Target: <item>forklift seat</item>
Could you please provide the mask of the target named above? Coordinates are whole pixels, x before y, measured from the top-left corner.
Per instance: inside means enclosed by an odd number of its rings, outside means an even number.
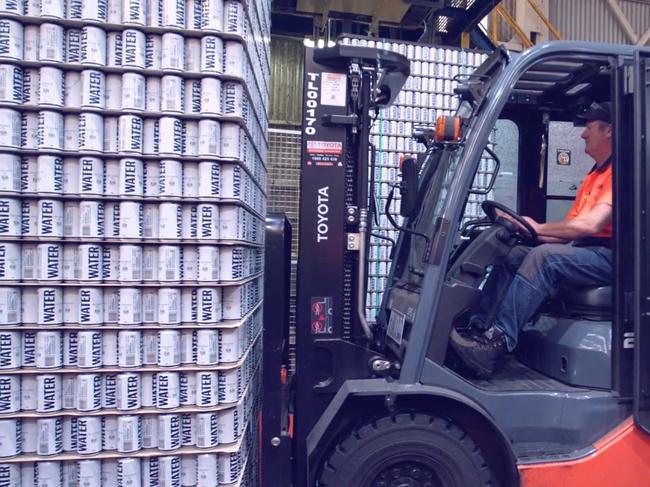
[[[568,289],[563,289],[558,295],[566,311],[574,316],[578,315],[588,319],[603,321],[611,320],[612,310],[612,286],[600,286],[598,287],[591,287]]]

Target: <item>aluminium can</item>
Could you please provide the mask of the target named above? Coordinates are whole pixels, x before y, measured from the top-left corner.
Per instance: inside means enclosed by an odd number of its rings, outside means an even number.
[[[198,246],[198,270],[197,281],[202,282],[215,282],[219,280],[220,263],[219,254],[219,248],[216,246]]]
[[[243,4],[237,0],[224,0],[223,15],[223,31],[229,34],[235,34],[244,37],[245,35],[245,19],[246,15]]]
[[[96,113],[82,112],[79,117],[79,150],[87,152],[102,152],[104,148],[104,122],[102,116]]]
[[[63,480],[63,467],[61,462],[47,461],[49,462],[34,462],[34,479],[39,483],[34,485],[41,487],[64,487],[62,482]]]
[[[181,304],[182,316],[182,322],[185,324],[193,324],[198,322],[198,293],[196,288],[183,288],[182,293],[182,300]]]
[[[190,114],[201,114],[201,94],[202,96],[201,87],[201,80],[195,79],[189,79],[184,81],[184,112]]]
[[[76,409],[77,393],[77,374],[64,374],[62,378],[62,405],[63,409]],[[64,420],[64,451],[72,451],[76,450],[76,446],[71,444],[77,440],[72,438],[66,438],[66,434],[74,433],[76,437],[76,418],[74,422]]]
[[[192,447],[196,446],[196,437],[195,418],[193,414],[188,414],[186,413],[181,415],[181,442],[182,446],[187,446]]]
[[[38,193],[51,193],[58,194],[63,192],[63,158],[56,156],[38,156],[37,162],[38,166],[36,189]]]
[[[78,331],[78,368],[93,368],[102,366],[102,333],[99,331]],[[81,311],[83,311],[83,307],[84,291],[96,291],[101,299],[103,298],[101,289],[96,289],[90,290],[82,288],[79,292],[80,295]],[[84,316],[80,311],[80,323],[84,323]],[[102,314],[100,309],[95,311],[101,319]],[[96,323],[88,323],[91,324],[98,324]]]
[[[153,282],[158,281],[158,246],[143,246],[143,280],[146,282]]]
[[[186,29],[186,6],[184,1],[172,0],[163,0],[157,3],[159,3],[161,11],[161,26],[167,28]]]
[[[159,444],[158,449],[162,451],[168,451],[175,450],[181,447],[181,416],[178,414],[163,414],[158,416],[158,442]]]
[[[219,412],[218,424],[219,436],[219,440],[221,444],[225,444],[234,443],[242,435],[243,419],[241,406],[236,407]]]
[[[181,320],[181,290],[177,288],[161,288],[158,292],[158,320],[161,325],[163,324],[167,325],[180,324]],[[180,343],[178,347],[180,351]]]
[[[79,273],[79,280],[84,281],[93,281],[98,282],[103,280],[103,250],[101,245],[97,244],[82,244],[78,246]]]
[[[115,288],[108,288],[104,290],[104,324],[117,324],[119,317],[119,290]],[[104,365],[107,365],[105,356],[108,350],[112,347],[113,341],[117,347],[116,342],[111,336],[104,332],[103,337],[103,354],[104,356],[103,361]],[[107,342],[110,338],[111,342],[107,346]]]
[[[178,160],[162,159],[159,164],[158,182],[159,196],[164,197],[179,197],[183,196],[183,169],[184,163]]]
[[[158,151],[160,155],[183,155],[184,141],[184,129],[182,120],[172,117],[163,116],[159,120],[159,135],[160,133],[159,147]]]
[[[158,361],[158,331],[147,330],[143,332],[143,365],[156,365]],[[145,302],[145,294],[148,299],[154,293],[156,297],[156,306],[157,304],[157,289],[143,289],[143,303]],[[143,305],[143,314],[151,311],[148,309],[144,310],[145,306]],[[148,307],[151,303],[147,301],[147,305]],[[157,307],[155,311],[157,312]]]
[[[101,374],[79,374],[76,376],[75,399],[75,407],[78,411],[87,412],[100,410],[102,407],[104,392],[104,386]]]
[[[53,418],[43,418],[37,419],[37,442],[36,455],[45,456],[57,454],[63,452],[63,420],[60,416]]]
[[[225,363],[238,361],[240,359],[243,349],[243,345],[240,336],[240,329],[219,329],[219,361]]]
[[[13,413],[21,410],[21,377],[14,375],[0,375],[0,413]]]
[[[20,409],[24,411],[35,411],[37,406],[37,383],[36,376],[32,375],[26,375],[20,378]],[[18,377],[17,375],[12,377]]]
[[[179,378],[179,402],[181,406],[192,406],[197,404],[196,400],[197,392],[197,375],[191,371],[187,373],[180,373]],[[182,338],[182,344],[187,343],[187,340],[184,340],[185,332]],[[192,354],[190,349],[190,358]],[[193,363],[191,359],[189,363]]]
[[[92,238],[94,239],[103,238],[105,234],[105,210],[104,203],[99,201],[82,201],[79,203],[80,223],[80,233],[82,238]]]
[[[66,29],[64,38],[65,46],[65,58],[67,63],[72,64],[80,64],[81,60],[82,38],[82,33],[81,29],[71,29]]]
[[[119,270],[119,278],[121,282],[140,282],[142,279],[142,247],[135,245],[121,245],[120,248],[119,258],[120,263]]]
[[[133,415],[118,416],[118,428],[120,433],[118,436],[117,447],[117,451],[123,453],[131,453],[141,449],[141,432],[140,417]]]
[[[197,73],[201,71],[201,40],[197,38],[187,38],[185,41],[185,46],[186,72]]]
[[[117,487],[141,487],[142,483],[141,460],[138,458],[119,458],[117,461],[117,481],[116,483]]]
[[[142,339],[141,332],[137,331],[120,331],[118,334],[118,355],[119,353],[118,363],[120,367],[138,367],[142,366]]]
[[[142,26],[146,25],[146,5],[144,0],[122,0],[122,6],[121,10],[122,14],[122,22],[120,23],[126,24]]]
[[[222,32],[224,25],[224,0],[203,0],[201,6],[201,30],[209,32]]]
[[[222,86],[221,82],[218,78],[206,77],[201,78],[201,99],[200,103],[202,115],[222,115],[222,110],[221,102],[222,96]]]
[[[122,21],[122,0],[108,0],[107,5],[107,22],[113,24],[120,24]]]
[[[161,112],[161,100],[162,94],[161,79],[157,77],[146,77],[145,103],[145,107],[146,111],[151,112]]]
[[[73,108],[80,108],[81,104],[82,84],[80,72],[70,71],[66,71],[64,77],[64,103],[66,107]]]
[[[174,246],[164,245],[159,247],[158,252],[158,279],[162,282],[180,282],[182,278],[182,251],[180,246]]]
[[[116,397],[117,409],[125,411],[140,409],[141,405],[140,375],[133,373],[123,373],[117,375],[116,380],[117,393]]]
[[[107,35],[107,54],[106,65],[109,67],[121,68],[123,63],[124,48],[123,41],[123,32],[109,32]]]
[[[60,281],[63,276],[62,262],[63,246],[59,244],[38,244],[36,248],[36,269],[35,278],[40,281]]]
[[[113,416],[105,416],[104,420],[103,431],[102,446],[102,450],[107,451],[113,451],[117,449],[117,443],[119,434],[118,423],[117,417]]]
[[[102,278],[104,282],[115,282],[119,281],[120,261],[119,262],[120,245],[103,245],[102,250]]]
[[[22,483],[21,476],[21,468],[20,464],[12,464],[7,463],[3,464],[0,464],[0,478],[2,481],[2,485],[8,487],[21,487]]]
[[[187,29],[194,30],[201,30],[201,0],[186,0],[186,4],[185,8],[186,14],[186,25]]]
[[[185,156],[197,156],[199,153],[199,122],[195,121],[187,121],[184,123],[185,141],[184,152]]]
[[[204,157],[211,157],[220,156],[220,122],[215,120],[203,119],[199,121],[199,130],[198,155]]]
[[[12,15],[25,15],[25,0],[4,0],[0,2],[0,13]]]
[[[21,60],[23,56],[23,45],[24,39],[23,26],[17,21],[6,19],[0,19],[0,59]]]
[[[222,453],[218,454],[218,480],[219,484],[228,484],[236,482],[239,476],[241,469],[241,452],[236,452],[234,453]]]
[[[0,102],[12,104],[23,104],[23,70],[21,67],[9,64],[2,64],[0,67]]]
[[[180,485],[183,487],[195,487],[197,484],[197,465],[196,458],[192,456],[181,456],[181,476]]]
[[[154,288],[145,288],[143,291],[142,301],[143,315],[143,323],[148,324],[154,324],[158,323],[158,290]],[[145,349],[145,355],[144,362],[147,364],[157,364],[157,332],[145,332],[145,341],[144,345]]]
[[[88,455],[97,453],[101,451],[102,443],[102,418],[97,416],[85,416],[77,418],[77,453],[84,455]]]
[[[141,112],[146,109],[145,91],[146,85],[145,77],[143,75],[136,73],[125,73],[122,77],[122,89],[121,108],[124,110]]]
[[[40,5],[40,17],[48,17],[56,19],[63,19],[66,17],[66,13],[65,2],[58,0],[41,0]]]
[[[219,405],[218,382],[218,373],[216,372],[203,371],[196,373],[196,405],[200,407],[213,407]]]
[[[83,1],[81,8],[81,19],[87,22],[94,22],[103,23],[107,22],[108,18],[108,4],[107,0],[98,0],[94,2]]]
[[[74,152],[78,152],[79,148],[79,115],[64,115],[64,136],[63,147],[65,151]]]
[[[221,195],[221,163],[214,161],[203,161],[198,163],[198,198],[219,198]]]
[[[0,111],[0,147],[21,148],[22,124],[22,118],[20,112],[10,109],[2,108]]]
[[[146,6],[146,20],[147,26],[152,27],[161,27],[162,18],[161,1],[157,0],[143,0]]]
[[[202,329],[197,331],[197,357],[196,361],[197,365],[217,365],[219,362],[219,349],[218,334],[217,330],[211,329],[206,330]]]
[[[201,51],[200,72],[206,74],[221,74],[223,70],[223,41],[217,36],[208,35],[201,38]]]
[[[181,332],[177,330],[162,330],[158,332],[158,366],[163,367],[174,367],[181,364]],[[176,394],[178,394],[178,378],[176,375],[174,382]],[[180,302],[180,290],[178,293],[178,299]],[[158,391],[159,395],[161,392],[159,387]],[[160,380],[158,384],[160,385]]]
[[[119,151],[123,153],[137,153],[141,154],[143,151],[143,119],[139,116],[127,114],[128,115],[121,115],[119,119]]]
[[[11,316],[3,316],[2,318],[13,318],[13,323],[9,322],[8,324],[16,324],[22,321],[25,324],[38,324],[38,312],[37,307],[33,305],[38,301],[38,292],[37,288],[30,287],[26,287],[21,290],[17,288],[0,288],[0,295],[3,299],[8,299],[8,301],[3,301],[8,303]],[[34,334],[28,335],[26,331],[23,335],[24,339],[31,336],[31,358],[33,359],[35,355],[34,340],[33,342]],[[23,350],[25,358],[30,357],[27,350]],[[6,315],[6,309],[3,309]],[[3,322],[8,322],[3,319]]]
[[[22,103],[34,105],[38,103],[38,99],[40,82],[40,70],[36,68],[23,68],[23,78]]]
[[[116,374],[104,374],[102,377],[103,388],[102,403],[102,408],[107,409],[115,409],[117,405],[117,381]],[[117,352],[115,352],[115,357],[117,356]]]
[[[183,282],[193,282],[198,281],[198,274],[199,256],[197,247],[191,246],[183,246],[181,257],[182,266],[181,271]]]
[[[160,235],[160,209],[158,204],[145,204],[143,207],[143,235],[145,239],[158,239]],[[155,264],[157,270],[157,260]]]
[[[78,363],[79,352],[78,339],[78,331],[63,331],[63,367],[76,367]],[[78,298],[78,294],[77,290],[71,288],[64,291],[64,300],[67,298],[68,294],[74,295]]]
[[[182,236],[183,240],[195,240],[198,236],[198,209],[197,205],[183,205],[182,228]]]
[[[41,111],[38,115],[38,149],[49,149],[62,150],[64,147],[64,119],[62,114],[52,111]]]
[[[62,342],[62,333],[59,331],[41,331],[36,332],[35,341],[36,354],[35,357],[35,364],[37,368],[47,369],[54,368],[59,368],[63,365],[62,360],[63,355]]]
[[[182,187],[182,195],[187,198],[196,198],[199,194],[199,168],[198,163],[192,162],[183,162]]]
[[[108,74],[106,77],[105,104],[107,110],[121,110],[122,108],[123,98],[124,94],[122,90],[122,86],[123,76],[116,74]],[[116,136],[115,142],[117,142],[117,138]],[[108,116],[105,120],[108,120]]]
[[[157,487],[160,485],[159,466],[159,457],[148,457],[142,459],[142,487]],[[157,448],[158,444],[157,431],[158,426],[157,422],[157,418],[150,416],[143,416],[142,420],[143,440],[143,448],[145,448],[145,441],[150,441],[150,444],[154,444],[149,448]],[[151,424],[155,422],[155,428]],[[144,432],[146,428],[147,433]],[[147,424],[145,427],[145,421]]]
[[[238,41],[228,41],[225,43],[224,58],[224,74],[241,78],[244,78],[245,72],[244,70],[248,63],[247,62],[246,56],[243,44]]]
[[[219,443],[219,413],[199,413],[195,415],[196,431],[196,446],[199,448],[215,448]]]
[[[156,374],[147,372],[139,374],[141,375],[141,392],[142,396],[141,403],[143,408],[155,407],[156,401],[156,387],[157,383],[156,378]]]
[[[229,370],[219,371],[218,388],[219,403],[222,404],[234,403],[238,401],[241,393],[241,383],[242,385],[241,369],[237,368]]]
[[[201,204],[197,206],[197,215],[198,225],[197,223],[198,238],[206,240],[215,240],[219,238],[220,214],[220,208],[215,204],[209,204]]]
[[[21,136],[21,147],[24,149],[38,149],[39,139],[39,114],[36,112],[25,112],[22,117]]]
[[[162,57],[163,45],[162,36],[158,35],[146,35],[145,59],[146,69],[157,70],[155,71],[161,70],[162,64]]]
[[[119,203],[119,239],[143,239],[143,205],[137,202],[128,201]]]
[[[39,104],[42,106],[49,106],[62,107],[65,99],[63,70],[57,68],[44,66],[40,68],[39,75]]]
[[[161,479],[165,479],[165,485],[171,487],[181,487],[181,462],[179,456],[165,456],[159,458],[159,474]]]
[[[158,197],[160,194],[160,171],[161,173],[160,161],[155,160],[144,161],[144,197]]]
[[[109,153],[117,153],[120,151],[119,146],[119,117],[106,117],[103,121],[103,142],[104,152]],[[119,175],[117,180],[119,184]]]
[[[101,483],[102,487],[118,487],[118,482],[117,478],[118,476],[118,464],[117,460],[103,460],[101,463]]]
[[[81,107],[85,109],[104,109],[106,105],[106,80],[103,72],[95,70],[85,70],[81,72],[82,89],[81,98]]]
[[[183,35],[168,32],[162,35],[161,70],[178,71],[183,71],[185,68],[185,49]]]
[[[64,34],[64,28],[59,25],[51,23],[44,23],[40,25],[39,40],[39,61],[41,62],[46,61],[56,63],[62,63],[65,61],[64,50],[65,43]]]
[[[78,186],[78,193],[82,195],[90,195],[99,196],[104,194],[104,163],[102,159],[94,157],[83,157],[78,160],[78,172],[77,176]],[[64,162],[69,160],[67,158]]]
[[[19,281],[22,275],[21,254],[21,244],[4,242],[0,242],[0,281]]]
[[[200,454],[196,456],[197,466],[197,487],[216,487],[218,480],[218,461],[217,454],[211,453],[209,454]]]
[[[84,65],[105,66],[106,64],[106,35],[105,31],[98,27],[90,26],[85,26],[82,28],[81,45],[81,58],[80,63]]]
[[[98,479],[101,479],[101,466],[102,462],[99,460],[81,460],[76,463],[76,478],[71,479],[72,481],[69,487],[91,487],[97,484]]]
[[[142,291],[138,288],[131,288],[121,287],[119,290],[119,311],[118,324],[123,325],[138,325],[142,323]],[[132,342],[136,338],[129,338]],[[126,335],[125,340],[128,338]]]
[[[23,230],[30,230],[31,226],[28,225],[24,228],[25,215],[23,213],[23,206],[20,201],[20,200],[12,198],[0,198],[0,236],[5,237],[17,237],[24,233]],[[33,210],[35,205],[31,205],[27,204],[28,212],[27,218],[33,218]]]
[[[36,25],[27,25],[23,27],[22,42],[22,50],[20,51],[23,55],[22,60],[32,62],[39,62],[40,36],[40,26]],[[2,50],[5,52],[17,51],[21,48],[17,46],[5,46]],[[13,43],[21,41],[5,34],[3,38],[7,42]],[[7,24],[1,22],[0,24],[6,31],[7,27]],[[10,28],[9,32],[12,33]],[[15,30],[13,34],[15,35]]]
[[[130,158],[125,158],[120,160],[120,174],[118,192],[119,196],[132,197],[141,197],[144,193],[144,172],[142,160]]]
[[[68,244],[63,246],[63,277],[64,281],[71,281],[78,280],[80,275],[79,270],[78,247],[77,245]],[[75,233],[79,234],[78,229]]]
[[[146,37],[144,32],[134,29],[126,29],[123,33],[122,37],[123,43],[123,47],[122,66],[130,68],[141,69],[145,68]]]
[[[239,81],[227,81],[222,84],[222,111],[223,115],[244,118],[245,120],[244,107],[244,98],[245,98],[243,86]]]
[[[179,76],[170,75],[166,75],[161,78],[161,111],[164,113],[183,113],[184,109],[184,90],[185,86],[183,78]]]
[[[180,407],[180,397],[179,393],[180,389],[179,374],[176,372],[160,372],[156,374],[157,385],[156,383],[156,408],[169,409]]]
[[[159,119],[153,119],[149,118],[144,120],[143,131],[144,140],[143,141],[143,154],[148,155],[158,155],[160,148],[160,124]]]
[[[183,214],[182,209],[182,205],[178,203],[164,202],[159,205],[159,239],[164,240],[174,240],[182,238],[182,220]]]

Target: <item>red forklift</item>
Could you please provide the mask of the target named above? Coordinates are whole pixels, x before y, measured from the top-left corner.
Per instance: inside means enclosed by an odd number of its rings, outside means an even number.
[[[392,103],[409,74],[409,61],[393,52],[350,46],[306,50],[299,252],[296,307],[295,374],[288,374],[290,227],[285,218],[271,215],[267,222],[265,325],[265,388],[262,445],[263,487],[511,487],[650,486],[650,170],[650,48],[560,41],[537,46],[516,57],[498,47],[474,73],[458,77],[459,106],[455,116],[439,119],[437,129],[423,128],[417,135],[427,148],[425,156],[402,160],[400,185],[402,225],[391,254],[392,264],[377,322],[366,321],[365,304],[369,239],[375,229],[374,183],[374,159],[368,130],[379,109]],[[589,170],[578,165],[582,148],[567,149],[565,140],[577,115],[594,101],[612,102],[614,179],[614,272],[610,286],[564,290],[542,306],[520,334],[520,346],[504,359],[490,379],[479,379],[463,368],[449,347],[451,330],[465,323],[493,263],[521,243],[536,245],[536,236],[503,221],[495,207],[517,219],[526,214],[542,222],[556,218],[570,206],[576,182]],[[481,192],[473,186],[482,159],[489,155],[497,163],[486,184],[496,199],[483,202],[484,217],[464,218],[469,196]],[[509,137],[509,154],[499,152],[499,141]]]

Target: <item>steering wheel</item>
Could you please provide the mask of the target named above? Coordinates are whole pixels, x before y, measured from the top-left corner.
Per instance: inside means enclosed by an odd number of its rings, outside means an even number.
[[[525,243],[533,245],[537,243],[538,235],[531,225],[524,218],[514,211],[503,204],[490,200],[482,201],[482,208],[485,213],[492,223],[498,223],[504,226],[512,232],[517,234],[523,239]],[[514,224],[503,218],[498,216],[497,211],[503,212],[514,220],[517,224]]]

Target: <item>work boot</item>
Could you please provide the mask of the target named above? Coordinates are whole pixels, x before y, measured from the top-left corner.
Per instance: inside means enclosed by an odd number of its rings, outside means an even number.
[[[476,373],[479,378],[488,379],[493,375],[495,367],[500,357],[508,352],[505,333],[493,326],[481,334],[473,334],[469,336],[463,336],[453,329],[450,335],[451,345],[464,364]]]

